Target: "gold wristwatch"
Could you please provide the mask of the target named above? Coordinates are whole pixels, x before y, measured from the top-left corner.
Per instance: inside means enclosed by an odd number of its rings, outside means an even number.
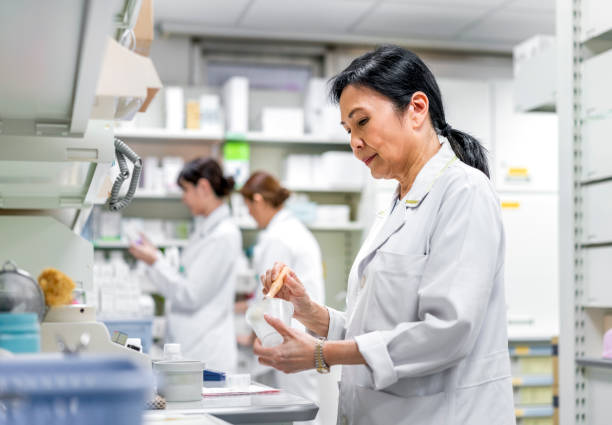
[[[326,340],[327,339],[323,337],[319,337],[316,344],[315,351],[315,365],[317,372],[322,373],[320,374],[325,374],[330,372],[330,367],[325,361],[323,353],[323,346]]]

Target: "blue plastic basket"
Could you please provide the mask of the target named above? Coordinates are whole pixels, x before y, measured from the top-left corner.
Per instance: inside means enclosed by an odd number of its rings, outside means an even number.
[[[150,394],[152,378],[151,373],[136,365],[128,359],[104,356],[79,356],[38,355],[3,359],[0,363],[0,425],[141,425],[145,400]]]
[[[103,322],[107,327],[111,336],[115,330],[127,334],[129,338],[140,338],[141,340],[143,351],[145,353],[149,353],[152,342],[152,319],[128,319],[124,320],[103,320]]]

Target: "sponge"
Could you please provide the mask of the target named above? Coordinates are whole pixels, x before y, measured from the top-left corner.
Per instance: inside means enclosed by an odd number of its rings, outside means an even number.
[[[46,304],[50,306],[58,306],[70,304],[73,301],[72,292],[76,286],[72,279],[59,270],[52,268],[47,268],[42,271],[38,278],[38,282],[45,296]]]

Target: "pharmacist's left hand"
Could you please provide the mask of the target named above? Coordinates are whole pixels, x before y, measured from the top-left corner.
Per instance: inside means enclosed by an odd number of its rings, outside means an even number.
[[[253,351],[259,358],[261,364],[273,367],[285,373],[293,373],[314,368],[314,356],[317,340],[312,336],[302,331],[287,327],[281,320],[268,315],[264,315],[265,320],[280,333],[285,342],[277,346],[267,348],[262,346],[260,340],[256,339],[253,346]]]
[[[145,236],[141,234],[141,238],[136,242],[131,242],[129,248],[129,252],[137,259],[145,262],[150,265],[154,264],[157,259],[159,254],[157,249]]]

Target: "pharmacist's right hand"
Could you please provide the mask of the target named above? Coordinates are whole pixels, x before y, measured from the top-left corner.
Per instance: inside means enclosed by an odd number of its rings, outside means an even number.
[[[292,303],[294,307],[294,317],[299,318],[307,315],[311,312],[313,303],[300,280],[293,270],[290,269],[284,279],[284,284],[276,295],[277,298],[283,299]],[[273,268],[269,269],[263,274],[260,277],[263,288],[264,295],[267,294],[274,281],[286,265],[281,262],[275,262]]]

